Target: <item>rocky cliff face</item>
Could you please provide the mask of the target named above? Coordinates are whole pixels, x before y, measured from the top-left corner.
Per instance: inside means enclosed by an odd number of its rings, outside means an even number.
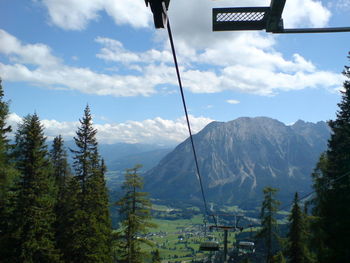
[[[326,123],[320,122],[316,124],[299,121],[292,126],[288,126],[276,120],[264,117],[256,118],[241,118],[228,122],[212,122],[194,136],[194,140],[199,161],[200,169],[208,200],[221,203],[238,204],[248,207],[260,205],[262,189],[266,186],[272,186],[280,189],[279,199],[284,200],[290,200],[295,191],[302,193],[310,190],[311,182],[310,175],[318,159],[320,153],[325,150],[330,132]],[[197,200],[201,198],[198,180],[196,176],[194,160],[190,140],[187,139],[161,160],[159,164],[145,174],[145,189],[151,193],[153,197],[172,200]]]

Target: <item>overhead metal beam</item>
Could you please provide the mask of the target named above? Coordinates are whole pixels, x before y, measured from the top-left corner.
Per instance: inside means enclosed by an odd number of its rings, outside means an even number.
[[[350,27],[331,27],[329,28],[304,28],[288,29],[284,29],[283,32],[272,32],[275,33],[325,33],[344,32],[350,32]]]

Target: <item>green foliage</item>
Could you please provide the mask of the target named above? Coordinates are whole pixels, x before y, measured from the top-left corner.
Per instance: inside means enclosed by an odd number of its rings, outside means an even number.
[[[240,263],[251,263],[250,259],[248,258],[246,258],[242,260],[241,259]]]
[[[87,106],[75,139],[77,149],[73,151],[75,176],[71,175],[63,140],[61,136],[55,137],[50,154],[47,150],[46,141],[40,120],[36,114],[26,116],[17,131],[15,146],[11,148],[6,135],[12,129],[7,126],[5,121],[8,114],[8,103],[3,101],[3,92],[0,79],[0,205],[0,262],[8,263],[25,262],[69,262],[107,263],[112,262],[111,241],[111,224],[109,214],[109,202],[104,175],[106,171],[104,161],[100,159],[97,148],[96,131],[92,126],[92,117]]]
[[[120,200],[116,203],[119,208],[119,212],[122,219],[121,226],[121,232],[119,236],[119,245],[120,249],[119,262],[126,262],[141,263],[144,254],[141,249],[141,245],[144,244],[150,245],[152,244],[141,236],[147,232],[149,228],[155,227],[155,225],[150,222],[151,218],[151,203],[147,197],[148,194],[140,191],[143,187],[142,179],[138,173],[138,169],[142,166],[136,165],[135,167],[126,171],[125,180],[122,187],[124,194]]]
[[[276,217],[280,203],[279,201],[275,200],[275,195],[278,190],[270,187],[266,187],[263,191],[264,195],[264,200],[262,204],[261,212],[260,216],[262,227],[258,233],[257,237],[263,239],[265,244],[266,252],[266,262],[272,262],[273,250],[273,243],[279,239],[278,231],[278,227]]]
[[[319,240],[315,244],[315,249],[318,256],[318,262],[346,262],[350,257],[350,252],[348,245],[350,242],[350,227],[349,223],[350,215],[350,209],[349,205],[350,201],[350,103],[350,68],[346,66],[343,73],[346,79],[343,85],[342,98],[341,102],[338,104],[339,108],[336,120],[328,122],[332,132],[331,137],[328,143],[328,150],[321,158],[313,174],[314,186],[317,195],[314,201],[315,207],[313,214],[316,218],[314,225],[314,236]]]
[[[0,78],[0,202],[4,202],[3,197],[4,199],[5,191],[6,187],[10,184],[10,177],[8,172],[9,166],[9,156],[8,152],[9,148],[9,141],[7,138],[7,134],[11,131],[11,127],[6,125],[6,119],[9,113],[9,107],[8,102],[3,101],[4,94],[2,86],[2,81]]]
[[[152,263],[161,263],[161,260],[159,251],[158,249],[152,252]]]
[[[310,235],[309,248],[317,257],[321,263],[328,249],[325,243],[325,235],[324,228],[323,224],[324,224],[322,217],[321,217],[323,206],[327,197],[328,180],[326,176],[327,171],[328,161],[326,153],[322,153],[320,157],[318,162],[312,174],[312,177],[314,182],[313,187],[316,192],[316,196],[310,202],[313,206],[312,212],[312,216],[307,216],[307,221],[309,225],[310,231]]]
[[[75,175],[79,181],[81,185],[82,189],[82,201],[84,205],[86,195],[87,181],[94,173],[96,169],[99,169],[98,164],[99,159],[97,146],[98,144],[96,138],[97,130],[93,128],[92,121],[92,117],[90,111],[89,106],[85,107],[83,119],[79,120],[80,124],[76,133],[77,136],[73,138],[77,147],[77,150],[70,150],[74,155],[74,162],[73,166],[75,171]]]
[[[20,174],[19,191],[17,203],[16,215],[18,219],[17,224],[18,237],[19,237],[17,249],[19,262],[60,262],[59,253],[55,246],[53,225],[55,221],[55,216],[54,212],[55,200],[53,196],[54,188],[54,181],[51,175],[51,169],[48,157],[46,142],[43,132],[43,128],[37,115],[36,114],[25,117],[16,134],[16,144],[15,148],[16,156],[16,164]]]
[[[307,244],[308,232],[306,219],[306,215],[301,211],[298,201],[299,203],[298,193],[296,193],[294,198],[293,205],[291,213],[289,217],[289,231],[287,235],[288,241],[286,252],[289,259],[289,262],[294,263],[305,263],[312,262],[310,253],[307,247],[308,243]]]
[[[92,127],[92,119],[89,107],[87,106],[77,132],[77,136],[74,139],[78,150],[72,150],[74,157],[74,164],[75,176],[70,180],[68,190],[70,198],[67,203],[70,218],[66,222],[65,233],[62,239],[65,247],[63,251],[66,262],[91,262],[95,263],[99,262],[103,263],[112,261],[111,241],[111,224],[109,216],[108,203],[108,195],[105,183],[104,173],[106,169],[103,161],[101,161],[98,153],[96,135],[97,131]]]
[[[50,159],[52,166],[52,174],[55,184],[55,190],[54,195],[56,200],[55,207],[56,221],[54,225],[55,227],[55,237],[57,244],[57,246],[64,255],[65,249],[65,242],[64,237],[66,234],[67,228],[67,221],[70,216],[70,211],[68,207],[68,202],[74,197],[69,192],[68,184],[71,177],[69,166],[67,160],[67,155],[66,151],[64,147],[64,143],[63,139],[60,135],[55,137],[53,141],[52,148],[50,152]]]
[[[67,182],[70,176],[71,176],[70,171],[70,170],[67,159],[67,155],[66,151],[64,147],[64,141],[60,134],[59,136],[55,137],[53,141],[52,148],[50,152],[50,158],[53,169],[53,177],[55,178],[55,182],[57,189],[57,202],[59,203],[63,202],[63,200],[66,194]]]
[[[282,252],[280,250],[277,254],[272,257],[272,261],[270,262],[275,263],[285,263],[287,262]]]
[[[7,134],[11,131],[11,127],[6,125],[6,119],[9,113],[9,107],[8,102],[3,101],[4,94],[2,86],[2,82],[0,78],[0,234],[0,262],[7,262],[7,260],[10,256],[12,249],[15,244],[13,243],[14,239],[13,230],[14,206],[15,192],[13,191],[13,187],[15,179],[18,175],[15,170],[12,166],[10,162],[10,158],[9,151],[10,148],[9,141],[7,138]]]

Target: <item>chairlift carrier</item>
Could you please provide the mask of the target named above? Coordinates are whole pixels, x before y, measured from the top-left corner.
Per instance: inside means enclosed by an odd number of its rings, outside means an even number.
[[[205,241],[200,244],[199,250],[202,251],[218,251],[219,249],[219,243],[216,241]]]
[[[201,242],[199,249],[201,251],[218,251],[219,249],[219,243],[216,241],[215,241],[213,236],[211,235],[207,235],[207,230],[206,232],[207,227],[207,223],[206,219],[203,220],[204,226],[204,231],[205,229],[204,236],[207,240],[203,242]],[[209,230],[212,230],[211,226],[210,228],[209,226]]]

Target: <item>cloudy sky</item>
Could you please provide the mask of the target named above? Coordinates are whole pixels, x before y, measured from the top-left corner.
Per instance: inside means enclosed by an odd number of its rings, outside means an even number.
[[[36,112],[42,120],[49,138],[61,133],[67,140],[73,137],[80,118],[86,105],[90,105],[95,124],[99,131],[99,139],[101,143],[130,142],[173,144],[187,138],[187,131],[166,30],[154,30],[151,13],[142,0],[0,0],[0,73],[7,100],[11,101],[9,123],[14,124],[27,114]],[[312,122],[333,119],[340,99],[339,92],[343,79],[341,72],[349,63],[346,57],[350,47],[350,33],[272,35],[265,32],[211,32],[211,8],[216,7],[245,6],[253,5],[268,6],[270,0],[171,0],[169,14],[193,130],[198,131],[211,121],[228,121],[244,116],[268,116],[289,124],[301,119]],[[285,28],[304,27],[350,26],[350,0],[288,0],[283,15]]]

